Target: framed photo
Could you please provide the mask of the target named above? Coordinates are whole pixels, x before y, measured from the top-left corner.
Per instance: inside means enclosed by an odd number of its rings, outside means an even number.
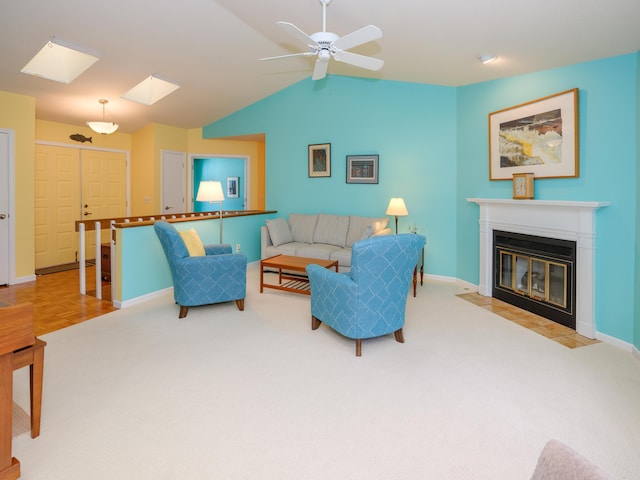
[[[326,143],[324,144],[316,144],[308,145],[308,177],[331,177],[331,158],[330,143]]]
[[[532,172],[536,178],[579,177],[578,89],[577,88],[489,114],[489,154],[490,180],[511,180],[514,174]]]
[[[239,177],[235,176],[233,177],[227,177],[227,198],[238,198],[239,196]]]
[[[378,165],[379,155],[352,155],[346,157],[346,183],[378,184]]]

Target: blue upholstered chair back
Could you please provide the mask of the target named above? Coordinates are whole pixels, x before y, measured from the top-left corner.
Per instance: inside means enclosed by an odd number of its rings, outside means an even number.
[[[337,274],[313,264],[307,268],[311,285],[311,314],[315,317],[333,328],[344,336],[355,339],[363,339],[384,335],[395,332],[403,327],[404,323],[406,304],[413,272],[420,252],[426,242],[425,236],[414,234],[401,234],[375,237],[357,242],[352,246],[352,260],[351,271],[343,274]]]

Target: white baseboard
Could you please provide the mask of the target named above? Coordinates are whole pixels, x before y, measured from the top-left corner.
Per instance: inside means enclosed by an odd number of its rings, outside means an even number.
[[[36,276],[37,275],[33,274],[28,276],[20,277],[11,280],[10,285],[25,283],[31,282],[36,280]]]
[[[173,287],[169,287],[162,290],[155,291],[151,293],[130,299],[123,302],[115,301],[113,303],[116,308],[125,308],[129,307],[152,300],[162,297],[169,293],[173,293]]]
[[[623,350],[628,352],[632,352],[634,346],[630,343],[621,340],[598,331],[595,331],[595,337],[596,339],[606,343],[610,344]]]
[[[637,358],[640,360],[640,351],[637,347],[633,346],[632,347],[632,354]]]

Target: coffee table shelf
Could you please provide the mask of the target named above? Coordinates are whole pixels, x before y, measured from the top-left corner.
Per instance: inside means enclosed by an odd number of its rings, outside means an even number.
[[[316,264],[326,268],[334,268],[338,273],[338,261],[327,260],[284,255],[278,255],[260,261],[260,293],[263,293],[264,288],[275,289],[300,294],[310,295],[310,288],[308,279],[306,276],[306,267],[311,264]],[[265,283],[264,278],[265,268],[270,268],[278,270],[278,284]],[[287,274],[287,272],[296,272],[295,277],[292,273]]]

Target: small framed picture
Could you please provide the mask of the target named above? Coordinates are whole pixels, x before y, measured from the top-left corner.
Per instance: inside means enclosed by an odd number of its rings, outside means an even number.
[[[379,155],[352,155],[346,157],[346,183],[377,184],[378,182],[378,167]]]
[[[324,144],[314,144],[308,145],[308,177],[331,177],[331,147],[329,142]]]
[[[239,185],[239,177],[235,176],[233,177],[227,177],[227,198],[237,198],[239,197],[239,193],[238,189]]]

